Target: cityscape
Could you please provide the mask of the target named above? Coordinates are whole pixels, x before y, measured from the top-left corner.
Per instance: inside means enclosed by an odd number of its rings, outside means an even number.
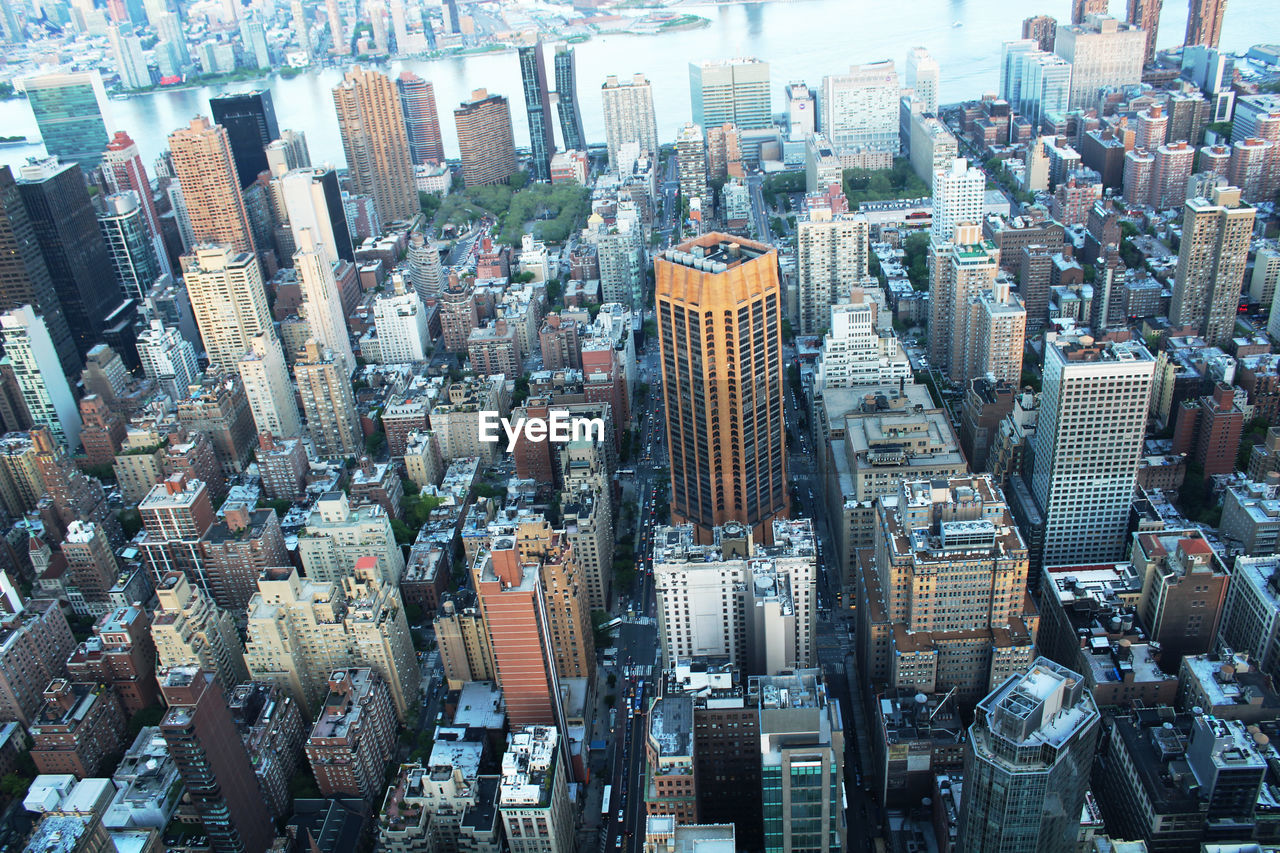
[[[916,12],[830,0],[0,0],[0,850],[50,853],[1280,853],[1280,8],[1267,0],[922,0]]]

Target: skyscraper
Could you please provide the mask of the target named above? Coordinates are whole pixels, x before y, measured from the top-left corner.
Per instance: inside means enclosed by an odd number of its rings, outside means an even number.
[[[1071,0],[1072,6],[1071,22],[1078,25],[1085,22],[1086,17],[1090,15],[1106,15],[1108,12],[1109,0]]]
[[[136,144],[125,131],[116,131],[108,143],[102,159],[102,173],[110,193],[117,193],[127,190],[134,192],[141,207],[155,255],[163,273],[173,273],[165,246],[158,213],[156,209],[149,177]]]
[[[731,123],[743,131],[767,128],[772,125],[770,70],[769,63],[752,58],[713,62],[689,63],[692,121],[704,128]]]
[[[616,169],[620,147],[629,142],[638,142],[641,152],[656,153],[659,148],[658,136],[651,83],[641,74],[635,74],[630,81],[622,82],[615,76],[608,76],[602,88],[604,124],[610,167]]]
[[[264,148],[280,135],[270,90],[262,90],[214,96],[209,101],[213,121],[226,129],[241,188],[246,188],[255,181],[260,173],[269,170]]]
[[[237,364],[258,432],[287,437],[297,436],[301,430],[301,421],[280,342],[271,328],[250,338],[249,347]]]
[[[853,288],[861,285],[868,275],[869,223],[865,216],[854,214],[833,214],[829,207],[811,206],[807,215],[802,215],[797,224],[797,258],[796,265],[800,334],[816,334],[830,323],[830,306],[839,299],[851,297]]]
[[[1056,32],[1057,22],[1053,17],[1046,15],[1038,15],[1024,19],[1022,26],[1022,38],[1036,40],[1041,51],[1053,52]]]
[[[111,262],[80,167],[74,163],[59,164],[54,157],[42,160],[30,160],[21,170],[18,188],[49,271],[54,288],[76,345],[82,355],[104,340],[111,326],[110,319],[124,301],[122,292],[114,277],[102,275],[111,268]]]
[[[1149,63],[1154,61],[1159,21],[1163,0],[1127,0],[1127,22],[1146,31],[1145,62]]]
[[[103,202],[104,210],[98,217],[98,223],[110,256],[116,279],[126,297],[140,304],[160,274],[160,266],[146,224],[143,209],[135,192],[128,190],[106,196]]]
[[[445,158],[432,83],[409,71],[402,71],[395,82],[400,98],[413,164],[424,164],[430,162],[443,163]]]
[[[534,45],[518,47],[518,52],[532,153],[531,175],[533,180],[545,182],[550,180],[550,160],[555,151],[550,98],[541,41],[537,41]]]
[[[760,542],[771,542],[773,519],[788,515],[783,412],[783,367],[781,347],[781,297],[776,252],[766,245],[712,232],[655,257],[657,320],[671,466],[672,523],[695,523],[700,541],[706,541],[715,527],[731,520],[746,523]]]
[[[100,162],[107,135],[103,114],[105,95],[100,77],[97,72],[47,74],[25,79],[24,87],[48,154],[69,162],[74,162],[90,170]]]
[[[1097,342],[1089,336],[1062,336],[1046,347],[1039,418],[1034,440],[1031,490],[1044,521],[1043,565],[1051,565],[1113,561],[1121,559],[1145,429],[1155,360],[1141,343]]]
[[[160,732],[177,767],[189,798],[201,820],[211,848],[218,853],[263,853],[270,845],[272,834],[271,817],[256,778],[252,763],[229,711],[222,691],[212,674],[194,666],[173,667],[158,675],[167,710],[160,724]]]
[[[182,258],[183,270],[197,323],[210,364],[235,371],[242,356],[250,350],[250,341],[262,332],[274,333],[259,265],[253,256],[217,246],[203,246]]]
[[[953,162],[949,171],[935,173],[933,184],[931,234],[935,242],[951,241],[956,225],[964,223],[981,224],[985,186],[985,178],[979,169],[970,166],[965,158],[957,158]]]
[[[331,38],[331,53],[341,56],[349,55],[351,51],[350,39],[344,28],[339,0],[326,0],[327,17],[329,30]]]
[[[345,363],[311,339],[306,344],[294,368],[295,375],[307,422],[307,428],[315,447],[316,454],[322,458],[345,458],[358,454],[363,446],[349,373]]]
[[[81,418],[70,386],[62,370],[56,349],[43,321],[28,304],[0,315],[0,334],[5,354],[0,364],[11,369],[27,410],[34,424],[47,427],[51,435],[71,454],[80,446]]]
[[[913,90],[913,97],[921,106],[922,111],[927,114],[937,114],[940,67],[925,47],[913,47],[908,54],[906,66],[906,86]]]
[[[192,119],[190,126],[173,132],[169,137],[169,147],[175,176],[180,186],[194,242],[219,244],[239,252],[255,254],[257,250],[237,175],[236,166],[227,129],[201,116]]]
[[[408,219],[420,211],[414,176],[413,164],[400,100],[395,87],[386,75],[356,67],[347,72],[342,83],[333,89],[333,98],[338,118],[351,186],[354,192],[372,197],[379,216],[385,222]]]
[[[893,60],[851,66],[847,74],[824,76],[820,98],[822,132],[837,149],[849,149],[895,156],[899,148],[899,83]]]
[[[454,111],[465,185],[471,187],[506,182],[517,170],[517,164],[509,103],[505,96],[491,95],[484,89],[472,91],[471,100],[465,101]]]
[[[303,230],[310,230],[312,243],[317,247],[323,247],[330,263],[342,260],[355,263],[354,247],[342,202],[342,195],[336,171],[331,168],[317,168],[305,167],[289,171],[279,178],[280,190],[295,248],[301,247]]]
[[[558,98],[557,105],[564,147],[568,150],[586,151],[587,146],[578,99],[575,54],[574,49],[566,45],[557,46],[554,58],[556,93]]]
[[[677,171],[681,198],[688,200],[698,198],[709,201],[709,189],[707,181],[706,147],[701,127],[693,123],[686,123],[677,136],[675,143],[677,162]]]
[[[0,311],[7,311],[26,305],[32,306],[43,318],[48,332],[54,343],[64,373],[69,376],[78,375],[82,362],[52,282],[51,276],[30,218],[10,168],[0,165]]]
[[[110,24],[107,31],[108,41],[112,51],[122,86],[127,89],[137,89],[151,86],[151,77],[139,38],[130,28],[119,24]]]
[[[303,229],[299,234],[298,249],[294,256],[294,266],[300,280],[303,297],[303,308],[311,335],[323,349],[327,350],[342,362],[345,375],[350,375],[356,366],[332,263],[327,254],[316,244],[311,229]],[[287,438],[291,433],[276,433]]]
[[[1067,853],[1076,849],[1080,818],[1100,728],[1100,714],[1082,676],[1042,656],[1026,672],[1012,675],[978,704],[965,749],[964,789],[959,828],[959,851],[1031,850]]]
[[[271,65],[271,58],[266,39],[265,29],[259,13],[255,10],[249,10],[239,21],[239,31],[242,47],[247,60],[251,61],[259,69],[269,69]]]
[[[1217,48],[1220,40],[1223,18],[1228,0],[1189,0],[1188,20],[1184,42],[1186,46],[1201,45]]]
[[[1226,346],[1232,339],[1255,216],[1255,209],[1241,201],[1239,189],[1232,187],[1214,188],[1212,199],[1196,198],[1185,201],[1183,228],[1169,317],[1177,325],[1198,326],[1203,337],[1213,346]]]
[[[999,253],[994,244],[983,238],[981,228],[975,223],[957,224],[950,241],[940,244],[934,242],[930,275],[930,350],[936,367],[945,371],[955,384],[964,387],[970,377],[970,351],[976,343],[978,312],[971,310],[971,301],[992,288],[999,270]]]
[[[1105,87],[1118,87],[1140,83],[1146,51],[1146,33],[1134,25],[1121,23],[1113,18],[1101,17],[1090,23],[1058,26],[1054,49],[1057,54],[1072,64],[1072,77],[1069,109],[1097,107],[1099,90]],[[1094,0],[1077,0],[1088,4]]]

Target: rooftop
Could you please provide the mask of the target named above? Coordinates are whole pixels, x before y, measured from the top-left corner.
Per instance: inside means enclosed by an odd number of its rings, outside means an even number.
[[[649,713],[649,740],[661,758],[691,757],[693,750],[693,700],[690,696],[674,695],[661,697],[653,703]]]

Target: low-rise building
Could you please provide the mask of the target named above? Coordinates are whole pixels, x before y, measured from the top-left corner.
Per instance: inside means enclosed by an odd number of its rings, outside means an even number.
[[[31,757],[40,773],[69,773],[81,778],[96,775],[108,757],[122,750],[124,746],[125,720],[119,701],[111,688],[101,684],[72,682],[58,677],[50,682],[43,694],[44,703],[29,729],[32,740]]]
[[[1258,669],[1247,653],[1224,650],[1222,654],[1208,654],[1184,657],[1178,677],[1179,685],[1177,708],[1186,713],[1198,707],[1203,713],[1222,719],[1238,720],[1250,725],[1275,720],[1280,714],[1280,697],[1270,676]]]
[[[167,745],[157,726],[142,727],[111,777],[116,789],[113,800],[103,816],[103,823],[109,829],[123,829],[131,827],[151,827],[164,832],[177,810],[183,791],[177,766],[169,756]]]
[[[877,800],[886,807],[913,805],[930,794],[937,773],[957,773],[963,770],[964,729],[954,694],[927,694],[892,688],[876,697],[876,727],[872,744],[876,761],[874,777],[866,781],[877,785]]]
[[[1250,557],[1261,557],[1276,554],[1280,547],[1280,472],[1270,472],[1265,482],[1247,481],[1230,483],[1223,492],[1223,509],[1220,526],[1220,533],[1229,548]]]
[[[379,848],[389,853],[415,853],[427,846],[431,849],[452,850],[462,853],[499,853],[502,849],[498,796],[501,777],[479,773],[485,749],[484,741],[448,739],[436,739],[427,763],[402,764],[384,799],[378,827]]]

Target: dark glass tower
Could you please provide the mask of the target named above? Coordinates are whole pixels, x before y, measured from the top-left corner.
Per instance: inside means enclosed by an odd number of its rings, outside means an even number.
[[[210,107],[214,122],[226,128],[236,167],[238,179],[242,189],[250,185],[261,172],[269,170],[264,147],[280,136],[270,90],[258,90],[250,92],[223,95],[210,98]]]
[[[114,274],[110,253],[104,240],[80,167],[73,163],[62,164],[50,159],[30,161],[23,169],[17,186],[32,226],[72,337],[82,358],[93,345],[103,342],[108,318],[116,313],[125,299]]]
[[[548,84],[540,41],[532,46],[520,47],[518,51],[531,144],[533,164],[531,173],[534,180],[545,182],[550,180],[550,160],[555,151]]]
[[[8,311],[29,303],[42,316],[56,348],[63,371],[69,376],[78,375],[82,364],[25,205],[9,166],[0,166],[0,311]]]
[[[577,95],[575,54],[572,47],[562,46],[557,49],[554,58],[554,66],[556,89],[558,100],[557,106],[565,149],[585,151],[587,147]]]

